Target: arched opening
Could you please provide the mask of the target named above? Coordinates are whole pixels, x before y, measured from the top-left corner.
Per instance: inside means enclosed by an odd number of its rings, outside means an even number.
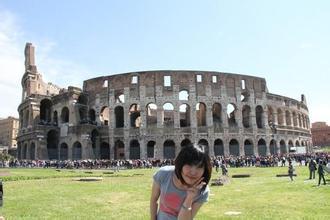
[[[77,104],[79,112],[80,122],[82,124],[86,123],[88,122],[87,117],[87,109],[88,99],[86,95],[85,94],[81,94],[78,99]]]
[[[294,112],[292,113],[293,121],[293,126],[296,127],[298,126],[298,122],[296,121],[298,120],[296,112]]]
[[[205,104],[200,102],[196,104],[196,115],[197,125],[198,127],[202,126],[206,126],[206,106]]]
[[[91,136],[92,148],[94,159],[100,158],[99,157],[100,141],[99,133],[95,128],[93,131],[92,129]]]
[[[172,104],[170,103],[165,103],[163,106],[163,123],[164,127],[173,127],[174,125],[174,108]]]
[[[190,140],[186,138],[187,139],[182,140],[180,146],[181,144],[181,148],[184,147],[185,147],[191,144],[191,141]]]
[[[296,147],[300,147],[300,144],[298,140],[297,140],[295,144]]]
[[[90,122],[95,122],[96,118],[95,110],[94,109],[90,109],[89,112],[89,118]]]
[[[35,148],[35,143],[31,143],[30,148],[30,155],[29,156],[31,157],[28,157],[32,160],[36,159],[35,158],[35,152],[36,148],[35,150],[36,146]]]
[[[235,156],[239,156],[239,143],[236,139],[232,139],[229,143],[229,154]]]
[[[298,124],[301,129],[302,126],[302,121],[301,116],[302,115],[298,114]]]
[[[73,145],[72,151],[73,149],[72,154],[72,159],[75,160],[81,160],[82,158],[82,148],[81,143],[77,141],[77,143],[76,141]]]
[[[125,146],[123,142],[119,140],[118,139],[115,143],[114,150],[114,159],[125,159]]]
[[[130,154],[129,158],[132,159],[140,159],[140,145],[138,141],[139,140],[131,140],[130,143]]]
[[[122,106],[116,106],[114,112],[115,110],[116,129],[117,128],[123,128],[124,126],[124,110]]]
[[[179,93],[179,100],[188,100],[189,98],[189,92],[186,90],[181,90]]]
[[[137,128],[141,127],[141,123],[142,123],[140,115],[140,106],[136,104],[132,104],[129,110],[130,120],[130,124],[132,128]]]
[[[198,145],[200,145],[204,147],[204,151],[208,154],[209,154],[209,145],[207,140],[203,139],[200,139],[202,140],[199,140]]]
[[[254,155],[254,149],[253,142],[250,140],[245,140],[244,144],[244,148],[245,156],[250,156]]]
[[[110,147],[108,143],[106,142],[102,142],[101,145],[101,149],[100,149],[101,151],[100,158],[104,160],[109,160],[110,158]]]
[[[284,140],[281,140],[280,143],[280,153],[283,154],[287,153],[287,150],[286,145]]]
[[[69,109],[67,107],[63,107],[61,111],[61,123],[68,123],[69,121]]]
[[[80,94],[78,98],[77,102],[82,105],[87,105],[88,103],[88,99],[87,95],[83,94]]]
[[[60,160],[67,160],[68,158],[68,145],[66,143],[62,143],[60,146]]]
[[[52,102],[48,99],[43,99],[40,103],[40,122],[43,123],[50,123],[51,121],[51,116]]]
[[[231,127],[235,127],[237,126],[236,117],[236,113],[237,109],[235,105],[231,103],[227,105],[227,113],[228,125]]]
[[[215,127],[220,128],[222,123],[222,116],[221,118],[222,113],[222,109],[221,104],[217,103],[214,103],[212,107],[213,124]]]
[[[277,153],[277,147],[276,142],[273,138],[270,142],[270,154],[272,155],[276,155]]]
[[[293,144],[292,140],[289,140],[288,144],[289,152],[295,152],[296,150],[296,149]]]
[[[243,116],[242,120],[244,128],[249,128],[251,126],[250,119],[250,114],[251,110],[250,106],[246,105],[244,105],[242,109],[242,118]]]
[[[224,156],[224,150],[223,141],[220,139],[216,139],[214,142],[214,152],[215,156]]]
[[[100,121],[102,125],[109,125],[109,115],[110,111],[108,106],[103,106],[105,107],[102,107],[100,114]]]
[[[256,123],[258,128],[264,128],[264,118],[263,120],[264,115],[264,111],[262,106],[258,105],[256,108]]]
[[[27,151],[28,145],[26,144],[25,143],[22,149],[22,159],[27,159]]]
[[[163,154],[164,152],[164,159],[174,159],[175,157],[175,144],[173,140],[166,140],[164,143],[163,147],[164,151]]]
[[[47,134],[47,143],[48,159],[51,160],[57,160],[58,158],[58,147],[59,135],[57,131],[55,130],[50,130]]]
[[[146,121],[147,127],[156,127],[157,125],[157,105],[153,103],[149,103],[146,108]]]
[[[179,109],[180,113],[180,127],[190,127],[190,106],[187,104],[184,104],[180,105]]]
[[[275,118],[274,113],[272,107],[268,106],[268,124],[269,126],[273,126],[275,123]]]
[[[267,154],[267,148],[266,143],[264,139],[260,139],[258,142],[258,152],[260,156],[266,156]]]
[[[156,143],[155,141],[149,141],[147,144],[147,157],[150,158],[154,158],[154,147]]]

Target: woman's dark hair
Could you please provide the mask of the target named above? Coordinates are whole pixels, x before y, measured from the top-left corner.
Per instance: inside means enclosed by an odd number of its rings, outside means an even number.
[[[177,177],[181,182],[183,184],[187,185],[182,176],[182,169],[184,165],[193,165],[201,167],[204,167],[203,180],[206,184],[203,188],[204,189],[209,182],[211,177],[212,167],[208,153],[206,152],[205,151],[204,147],[200,145],[196,145],[190,144],[182,148],[175,160],[175,173]]]

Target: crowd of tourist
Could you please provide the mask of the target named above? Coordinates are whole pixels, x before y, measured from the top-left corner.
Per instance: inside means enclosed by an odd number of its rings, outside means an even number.
[[[61,169],[65,168],[70,169],[114,169],[118,170],[123,169],[147,168],[160,167],[167,165],[174,165],[174,159],[142,159],[130,160],[126,159],[114,160],[103,160],[97,159],[93,160],[89,159],[85,160],[24,160],[12,159],[8,161],[0,161],[0,167],[10,167],[17,168],[21,167],[28,168],[54,168]],[[263,156],[258,157],[254,156],[219,156],[211,158],[212,166],[218,170],[223,163],[227,167],[263,167],[286,166],[291,161],[298,165],[303,166],[303,165],[307,166],[309,162],[314,161],[318,164],[319,160],[322,160],[325,164],[330,163],[330,153],[315,153],[311,154],[287,154]]]

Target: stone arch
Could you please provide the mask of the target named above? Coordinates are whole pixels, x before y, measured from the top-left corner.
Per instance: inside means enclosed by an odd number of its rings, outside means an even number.
[[[221,127],[222,121],[222,108],[220,103],[214,103],[212,107],[213,124],[216,127]]]
[[[64,141],[62,144],[61,142],[60,149],[60,154],[59,159],[62,160],[67,160],[68,158],[68,146]]]
[[[244,105],[242,109],[242,119],[243,125],[245,128],[249,128],[251,125],[251,121],[250,123],[251,119],[250,114],[251,110],[250,106],[246,105]]]
[[[124,143],[120,140],[116,140],[118,141],[115,141],[114,150],[114,159],[125,159],[125,147]]]
[[[287,151],[286,144],[284,140],[281,140],[280,143],[280,153],[283,154],[287,153]]]
[[[261,156],[266,156],[267,154],[267,147],[266,142],[265,140],[261,138],[260,140],[259,138],[258,145],[258,154]]]
[[[232,103],[231,103],[227,105],[227,115],[228,123],[229,127],[236,127],[237,125],[236,117],[237,109],[236,105]]]
[[[101,143],[100,152],[100,159],[107,160],[111,159],[110,158],[110,147],[109,143],[105,142],[103,142]]]
[[[23,146],[22,150],[22,154],[20,155],[22,155],[22,159],[27,159],[27,150],[28,146],[26,142]]]
[[[109,115],[110,111],[110,110],[108,106],[103,106],[100,112],[100,120],[102,125],[109,125],[110,119]]]
[[[206,120],[206,118],[207,112],[205,103],[200,102],[196,104],[196,116],[197,124],[198,128],[200,126],[205,126],[207,125]]]
[[[90,109],[88,115],[89,115],[89,119],[91,122],[95,122],[96,120],[96,114],[94,109]]]
[[[214,142],[214,155],[217,156],[224,156],[224,148],[223,141],[220,139],[216,139]]]
[[[250,156],[254,155],[254,150],[253,141],[248,139],[244,141],[244,148],[245,156]]]
[[[154,158],[155,155],[154,154],[155,146],[156,142],[154,141],[148,141],[147,146],[147,158]]]
[[[190,106],[187,104],[181,104],[179,108],[180,116],[180,127],[190,127],[191,123],[190,120],[191,122],[190,113]]]
[[[80,120],[80,123],[86,123],[87,121],[87,108],[88,100],[87,95],[83,94],[79,94],[81,95],[79,96],[77,101]]]
[[[129,150],[130,154],[129,155],[129,159],[140,159],[140,142],[139,144],[138,140],[134,139],[130,141],[130,146]]]
[[[187,90],[181,90],[179,93],[179,100],[188,100],[189,98],[189,91]]]
[[[175,142],[172,140],[166,140],[163,145],[164,154],[162,155],[164,155],[164,159],[174,159],[175,157]]]
[[[168,102],[166,102],[165,104],[164,102],[163,109],[163,123],[164,127],[173,127],[174,125],[174,107],[172,103]]]
[[[66,106],[62,108],[61,113],[61,123],[68,123],[69,121],[69,111],[68,106],[67,108]]]
[[[181,147],[184,147],[189,145],[193,143],[189,140],[191,139],[186,138],[185,139],[181,141]]]
[[[296,140],[295,145],[296,147],[300,147],[300,144],[298,140]]]
[[[273,138],[270,142],[269,149],[270,147],[270,154],[272,155],[276,155],[277,153],[277,145],[275,140]]]
[[[276,123],[275,121],[275,117],[273,109],[271,106],[268,106],[268,125],[271,126],[275,124]]]
[[[41,99],[40,106],[40,122],[48,123],[51,122],[51,118],[52,106],[53,105],[51,101],[52,100],[47,99],[43,99],[42,101]]]
[[[289,152],[294,152],[295,150],[294,145],[292,140],[289,140],[288,142],[288,146]]]
[[[239,156],[240,153],[239,148],[239,142],[235,139],[231,139],[229,143],[229,154],[235,156]]]
[[[48,159],[51,160],[57,160],[58,158],[58,148],[59,136],[58,131],[54,130],[50,130],[47,134],[47,145]]]
[[[156,127],[157,125],[157,105],[154,103],[149,103],[146,107],[146,123],[147,127]]]
[[[72,159],[75,160],[81,160],[82,158],[82,146],[80,142],[78,141],[77,141],[73,144],[72,151]]]
[[[116,106],[114,110],[115,116],[115,122],[116,128],[123,128],[124,126],[124,108],[121,106]]]
[[[298,125],[301,129],[302,125],[301,114],[298,114]]]
[[[140,106],[137,104],[135,103],[131,105],[129,110],[130,120],[130,127],[134,128],[138,128],[140,127],[142,122],[141,120],[140,111],[141,113]]]
[[[257,128],[264,128],[264,111],[262,106],[260,105],[258,105],[255,110],[256,112],[256,120]]]
[[[208,155],[209,153],[209,144],[207,140],[205,139],[200,139],[198,143],[200,145],[204,147],[205,153],[206,151]]]

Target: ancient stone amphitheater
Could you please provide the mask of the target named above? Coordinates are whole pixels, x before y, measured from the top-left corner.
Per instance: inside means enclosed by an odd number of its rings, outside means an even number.
[[[69,86],[66,90],[50,83],[44,83],[34,61],[34,47],[28,42],[25,49],[25,72],[22,79],[22,101],[18,108],[21,125],[18,138],[18,159],[117,159],[174,158],[182,146],[191,142],[204,145],[211,156],[224,155],[256,155],[262,156],[300,150],[310,152],[312,144],[308,109],[304,95],[298,100],[268,92],[265,78],[220,72],[170,70],[133,72],[106,76],[85,80],[82,89]]]

